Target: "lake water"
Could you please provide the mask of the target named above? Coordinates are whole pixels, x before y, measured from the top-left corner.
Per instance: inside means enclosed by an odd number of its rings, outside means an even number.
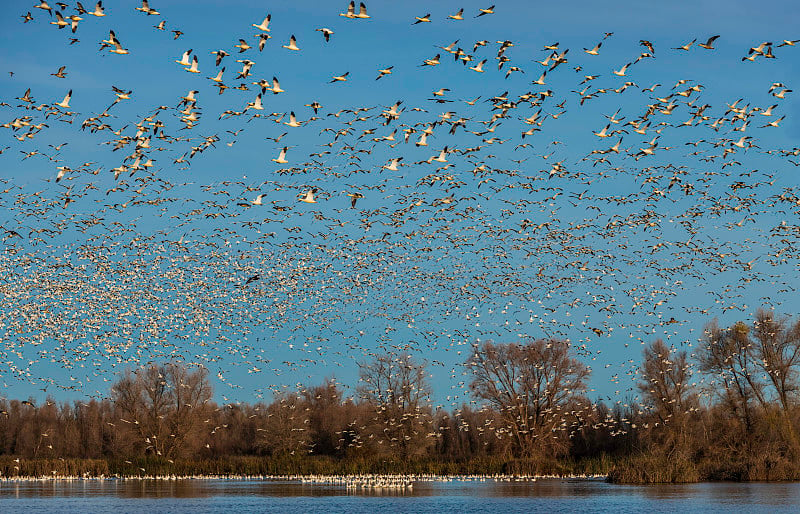
[[[726,483],[650,486],[625,486],[608,484],[598,480],[552,480],[533,482],[417,482],[410,491],[352,491],[340,486],[260,481],[228,480],[116,480],[0,482],[0,512],[111,512],[115,514],[150,512],[176,513],[231,512],[279,512],[283,514],[315,512],[334,512],[384,514],[396,512],[415,512],[448,513],[481,512],[504,514],[512,512],[611,512],[618,514],[633,512],[657,512],[686,514],[692,512],[800,512],[800,483]]]

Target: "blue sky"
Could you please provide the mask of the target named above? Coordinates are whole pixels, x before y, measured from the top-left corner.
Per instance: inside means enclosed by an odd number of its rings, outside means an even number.
[[[774,82],[797,85],[797,47],[777,45],[797,37],[798,4],[780,1],[760,10],[745,2],[615,2],[612,7],[590,2],[496,4],[495,14],[475,18],[482,3],[451,4],[368,2],[369,20],[340,17],[348,3],[152,2],[161,15],[147,16],[135,10],[138,2],[105,2],[107,17],[83,16],[75,35],[56,28],[47,12],[17,1],[8,3],[0,37],[6,50],[0,58],[1,122],[28,115],[48,126],[20,143],[9,128],[0,131],[0,177],[21,189],[2,196],[2,226],[24,233],[63,221],[60,232],[43,242],[10,240],[1,264],[10,275],[2,319],[7,396],[42,395],[42,376],[90,394],[104,391],[118,368],[176,355],[221,374],[217,396],[250,401],[258,394],[332,376],[353,385],[357,362],[380,350],[409,351],[429,362],[437,402],[448,406],[465,400],[461,363],[476,340],[514,341],[524,337],[569,337],[593,367],[592,395],[620,399],[629,393],[643,343],[660,336],[676,346],[696,344],[705,322],[716,316],[723,324],[746,318],[760,305],[775,305],[780,312],[799,312],[792,285],[797,274],[791,228],[798,224],[792,206],[773,199],[797,188],[795,168],[779,151],[794,148],[800,135],[793,92],[778,100],[767,91]],[[144,169],[115,180],[112,172],[134,148],[113,151],[113,139],[136,136],[136,126],[162,105],[169,107],[155,115],[171,140],[154,140],[142,156],[156,160],[149,179]],[[486,134],[478,135],[495,112],[488,98],[552,92],[538,107],[522,102]],[[71,88],[72,124],[17,106],[27,87],[38,104],[59,102]],[[739,98],[753,118],[744,132],[708,127]],[[121,135],[79,129],[82,121],[103,112],[116,99],[111,85],[134,92],[103,120]],[[260,91],[251,83],[276,76],[284,94],[263,93],[264,110],[219,120],[225,110],[243,111]],[[644,136],[625,125],[670,93],[676,104],[673,114],[655,114]],[[175,106],[194,89],[201,121],[184,131]],[[545,85],[532,84],[546,68],[537,62],[552,53],[542,47],[557,42],[569,61],[546,73]],[[436,126],[425,147],[415,146],[421,130],[448,112],[466,124],[450,135],[450,124]],[[17,193],[42,205],[84,191],[66,210],[60,204],[34,214],[14,202]],[[622,130],[621,154],[597,154],[620,139],[595,137],[613,116]],[[471,70],[442,48],[454,42],[477,62],[486,59],[483,74]],[[752,46],[771,40],[776,59],[741,60]],[[254,27],[271,13],[270,39],[259,53]],[[129,55],[96,50],[112,29]],[[645,52],[640,40],[653,42],[655,54],[630,66],[623,78],[613,73]],[[201,73],[188,73],[174,62],[191,48]],[[209,136],[214,145],[183,164],[173,162]],[[386,126],[379,113],[402,99],[400,118]],[[713,49],[673,49],[718,34]],[[83,162],[94,163],[56,184],[57,165],[78,169]],[[497,68],[498,41],[512,41],[503,70]],[[709,120],[678,128],[704,103]],[[227,91],[220,96],[210,80],[223,65]],[[28,308],[37,312],[21,340],[17,327]],[[638,160],[633,156],[659,135],[656,154]],[[238,81],[239,58],[254,61],[250,77]],[[316,187],[319,203],[303,205],[295,197]],[[576,91],[610,90],[580,105]],[[261,193],[276,206],[242,207]],[[285,146],[292,173],[272,161]],[[47,391],[67,399],[80,394],[53,385]],[[231,54],[216,68],[211,52],[220,48]],[[240,54],[233,46],[241,37],[255,48]],[[398,156],[403,166],[395,173],[381,167]],[[759,148],[731,146],[747,135]],[[414,17],[430,12],[432,22],[413,25]],[[440,88],[447,88],[443,104],[430,100]],[[524,123],[540,109],[541,127]],[[379,139],[397,129],[396,146]],[[286,127],[290,110],[303,125]],[[393,73],[375,81],[379,69],[391,66]],[[299,53],[283,48],[296,35]],[[446,163],[430,162],[446,146]],[[446,19],[463,6],[464,21]],[[347,193],[363,194],[353,210]],[[736,153],[706,161],[726,147]],[[335,31],[327,44],[317,28]],[[332,77],[347,72],[347,82],[330,83]],[[438,66],[419,66],[439,53]],[[206,218],[216,208],[232,216]],[[262,277],[244,289],[241,282],[255,275]],[[758,128],[785,115],[778,127]],[[520,134],[533,126],[541,130],[523,139]],[[50,76],[63,64],[67,78]],[[598,56],[584,53],[602,41]],[[324,106],[312,121],[314,100]],[[681,184],[692,184],[694,193],[681,193]],[[403,128],[417,131],[403,143]],[[504,78],[511,65],[524,70]],[[776,103],[774,117],[760,114]],[[166,196],[174,202],[145,203]],[[165,32],[152,27],[165,19]],[[695,85],[700,91],[676,95]],[[35,20],[21,23],[28,10]]]

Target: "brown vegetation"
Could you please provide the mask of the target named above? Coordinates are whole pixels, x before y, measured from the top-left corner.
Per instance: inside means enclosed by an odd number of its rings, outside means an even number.
[[[106,400],[57,404],[51,398],[37,406],[34,401],[0,400],[0,472],[2,476],[41,475],[270,474],[319,473],[607,473],[612,481],[635,483],[686,482],[701,480],[800,480],[800,454],[797,433],[800,422],[800,323],[760,310],[754,321],[721,328],[714,321],[706,327],[706,338],[693,355],[657,340],[646,346],[639,372],[640,399],[620,400],[611,408],[602,402],[593,403],[584,395],[590,371],[565,341],[541,340],[509,344],[488,342],[476,347],[464,364],[471,375],[469,385],[475,402],[449,412],[432,408],[425,364],[405,355],[382,355],[361,364],[356,397],[348,398],[334,380],[276,396],[270,403],[218,405],[212,401],[212,390],[206,371],[168,363],[121,374]]]

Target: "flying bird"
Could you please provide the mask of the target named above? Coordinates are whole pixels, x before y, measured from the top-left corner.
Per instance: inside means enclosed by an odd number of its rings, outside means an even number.
[[[716,35],[711,37],[704,43],[698,43],[697,46],[698,46],[705,49],[712,50],[714,49],[713,45],[714,41],[720,37],[720,35]]]
[[[330,36],[334,34],[334,31],[328,28],[324,27],[320,28],[314,30],[317,31],[321,32],[326,42],[330,42]]]
[[[463,13],[464,9],[462,7],[457,13],[448,16],[448,19],[457,20],[463,20]]]
[[[377,70],[379,71],[379,76],[374,80],[378,80],[384,76],[392,73],[392,70],[394,66],[389,66],[389,67]]]
[[[355,14],[355,2],[351,1],[348,6],[347,12],[338,14],[341,16],[352,19],[365,19],[370,17],[367,13],[367,9],[364,3],[362,1],[359,5],[359,12]]]
[[[301,48],[297,47],[296,40],[294,35],[291,35],[290,40],[288,45],[282,45],[282,47],[291,50],[295,51],[299,51],[300,49]]]
[[[271,160],[279,164],[285,164],[289,162],[290,161],[286,160],[286,155],[288,151],[288,147],[283,147],[279,154],[277,158]]]
[[[312,188],[300,196],[299,201],[306,203],[317,203],[315,196],[314,196],[317,190],[316,188]]]
[[[148,15],[159,15],[160,13],[154,9],[152,9],[149,5],[149,4],[148,0],[142,0],[142,6],[134,9]]]
[[[263,32],[269,32],[270,30],[269,26],[271,19],[271,14],[267,14],[267,15],[264,19],[260,24],[252,24],[252,26],[258,29]]]

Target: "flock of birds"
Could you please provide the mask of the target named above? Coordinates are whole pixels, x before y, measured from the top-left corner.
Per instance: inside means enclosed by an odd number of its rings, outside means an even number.
[[[349,491],[362,493],[371,492],[381,493],[386,492],[402,493],[413,491],[414,483],[423,484],[459,482],[536,482],[541,479],[550,480],[576,479],[593,480],[605,479],[607,475],[589,474],[569,475],[535,475],[517,474],[513,475],[497,474],[451,475],[411,474],[406,475],[386,474],[322,475],[194,475],[187,476],[144,474],[138,477],[92,476],[87,473],[80,475],[65,475],[53,470],[52,475],[33,477],[23,475],[0,477],[1,482],[39,482],[43,480],[73,481],[98,480],[112,480],[147,479],[163,481],[184,480],[223,480],[228,481],[249,480],[296,483],[305,486],[342,487]],[[143,474],[147,472],[140,468]]]
[[[0,359],[3,375],[47,387],[105,394],[97,383],[123,368],[169,359],[209,367],[233,390],[252,383],[259,395],[303,377],[315,378],[387,351],[417,353],[428,362],[437,380],[452,379],[451,404],[468,399],[462,364],[478,339],[517,340],[523,336],[568,338],[589,362],[631,346],[622,363],[605,362],[605,376],[621,394],[635,385],[640,343],[661,336],[677,345],[702,339],[702,320],[731,311],[741,318],[760,305],[776,305],[796,292],[788,274],[797,272],[800,196],[794,174],[800,162],[800,148],[784,144],[792,87],[767,75],[757,98],[717,98],[713,86],[659,67],[659,59],[691,59],[698,52],[719,52],[725,36],[704,36],[674,48],[644,39],[628,44],[609,32],[578,50],[553,41],[470,39],[490,17],[514,15],[493,7],[407,17],[414,38],[437,37],[424,26],[446,23],[465,34],[455,41],[432,41],[430,52],[368,67],[367,60],[350,60],[315,85],[306,73],[268,73],[266,61],[280,54],[324,53],[374,24],[388,23],[362,3],[317,9],[328,25],[316,28],[265,17],[243,21],[227,46],[187,50],[190,27],[175,28],[154,54],[136,49],[143,35],[171,31],[167,7],[135,3],[136,19],[115,21],[134,6],[41,1],[22,15],[21,29],[33,39],[47,30],[67,34],[62,49],[98,66],[141,66],[145,74],[169,64],[168,79],[148,92],[106,82],[101,72],[92,91],[79,89],[88,73],[54,61],[51,76],[36,76],[29,86],[12,72],[3,85],[0,106],[0,296]],[[756,43],[728,59],[758,75],[791,54],[798,40]],[[392,80],[414,80],[406,98],[398,99]],[[626,54],[610,70],[595,63],[616,51]],[[16,169],[35,170],[48,173],[46,180],[22,178]],[[666,82],[641,85],[636,76],[650,74]],[[341,106],[342,101],[356,97],[368,102]],[[137,98],[161,95],[154,105]],[[173,84],[184,93],[170,96]]]

